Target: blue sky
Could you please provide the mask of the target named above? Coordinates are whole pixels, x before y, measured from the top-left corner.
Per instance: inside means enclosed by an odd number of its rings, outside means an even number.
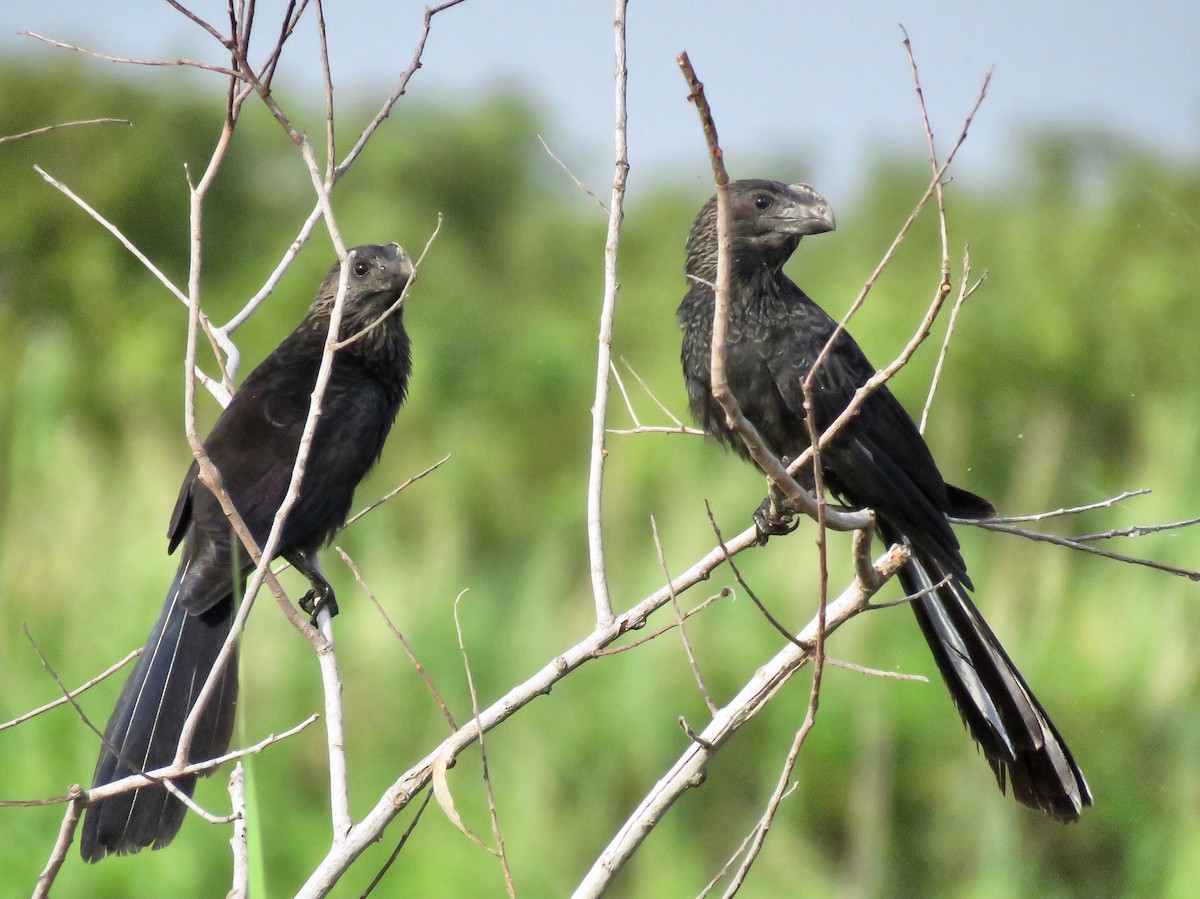
[[[867,0],[855,3],[745,2],[733,3],[633,0],[629,13],[631,194],[666,175],[684,183],[709,180],[702,139],[674,57],[688,50],[713,103],[731,173],[809,180],[832,198],[855,193],[867,158],[884,147],[924,157],[923,140],[898,25],[904,23],[913,41],[935,130],[944,146],[955,136],[989,66],[996,68],[990,92],[961,158],[958,176],[993,181],[1020,177],[1014,166],[1024,134],[1035,128],[1077,126],[1101,129],[1179,158],[1200,161],[1200,2],[1175,0],[1143,5],[1104,0],[1085,5],[1024,0],[980,0],[972,4],[933,0]],[[612,146],[612,4],[603,0],[469,0],[439,16],[410,93],[413,98],[473,97],[501,88],[518,88],[543,110],[547,138],[557,153],[599,193],[609,189]],[[164,2],[99,0],[0,3],[0,54],[50,62],[64,54],[15,33],[25,29],[118,55],[222,61],[216,42]],[[424,2],[327,1],[335,82],[341,90],[381,100],[409,62],[419,31]],[[292,88],[320,91],[313,29],[307,27],[290,49],[280,76]],[[175,70],[124,70],[160,87],[186,76]],[[260,0],[260,38],[267,38],[282,2]],[[213,22],[221,22],[225,3],[203,0],[192,7]],[[95,62],[96,71],[112,72],[112,64]]]

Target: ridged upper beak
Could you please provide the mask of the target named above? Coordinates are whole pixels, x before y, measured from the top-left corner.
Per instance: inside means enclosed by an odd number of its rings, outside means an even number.
[[[836,227],[835,217],[827,200],[811,186],[801,183],[788,185],[788,190],[793,198],[793,206],[789,209],[788,222],[788,232],[803,235],[812,235],[834,231]]]

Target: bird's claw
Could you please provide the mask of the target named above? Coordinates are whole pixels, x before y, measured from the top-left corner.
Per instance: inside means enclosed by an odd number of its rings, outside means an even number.
[[[799,517],[793,512],[780,508],[772,497],[766,497],[752,515],[759,536],[758,543],[763,546],[771,536],[781,536],[789,534],[799,526]]]
[[[327,609],[331,618],[335,617],[339,611],[338,605],[332,588],[328,583],[319,585],[315,584],[299,601],[299,608],[310,616],[311,623],[316,627],[318,614],[323,609]]]

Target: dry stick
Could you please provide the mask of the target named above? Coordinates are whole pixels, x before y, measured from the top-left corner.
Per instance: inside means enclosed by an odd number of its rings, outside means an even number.
[[[25,30],[17,33],[21,36],[29,37],[55,47],[72,51],[101,60],[115,63],[153,67],[189,67],[213,72],[234,78],[238,77],[237,72],[228,68],[202,63],[189,59],[167,60],[150,60],[115,56],[91,50],[47,37],[32,31]]]
[[[920,419],[918,430],[923,434],[926,428],[929,413],[939,384],[950,345],[954,335],[959,314],[966,301],[976,292],[986,279],[986,272],[972,284],[969,282],[971,271],[969,249],[969,245],[964,245],[963,266],[958,296],[951,309],[944,337],[941,345]]]
[[[674,629],[680,625],[678,619],[634,641],[617,646],[596,650],[593,656],[616,655],[635,648],[651,641]],[[695,615],[701,612],[714,602],[720,599],[727,598],[733,595],[733,591],[727,587],[723,587],[720,591],[708,597],[693,608],[684,612],[681,620],[686,621]]]
[[[791,632],[780,622],[761,600],[742,575],[740,570],[728,552],[726,560],[737,582],[747,594],[760,613],[767,621],[784,639],[791,640],[795,639]],[[725,549],[725,542],[710,505],[706,499],[705,506],[710,525],[721,547]],[[864,579],[864,583],[872,583]]]
[[[938,170],[938,166],[935,142],[916,63],[908,33],[902,24],[899,25],[903,38],[902,42],[909,65],[918,103],[929,155],[931,169],[936,177]],[[944,193],[942,181],[938,177],[935,188],[937,202],[939,231],[941,250],[941,276],[937,290],[942,294],[948,294],[950,290],[951,270],[947,221]]]
[[[326,155],[327,165],[330,169],[335,165],[336,154],[334,114],[334,89],[329,61],[327,33],[322,0],[316,0],[316,7],[322,71],[325,89],[326,117]],[[264,80],[264,86],[269,87]]]
[[[592,425],[587,498],[587,529],[590,573],[597,627],[602,627],[613,621],[614,615],[607,579],[603,537],[602,506],[607,406],[610,387],[609,377],[613,324],[619,285],[617,277],[618,248],[623,217],[623,202],[628,172],[626,87],[628,78],[625,25],[627,0],[617,0],[614,19],[615,93],[614,106],[615,162],[604,256],[604,294],[599,326],[595,398],[591,409]]]
[[[460,602],[465,590],[456,599],[454,605],[454,618],[459,647],[463,662],[479,744],[482,776],[488,804],[491,827],[497,846],[494,853],[500,861],[508,895],[514,899],[516,895],[515,887],[505,851],[504,840],[500,827],[494,793],[490,779],[485,741],[479,721],[479,700],[464,639],[458,612]]]
[[[709,711],[710,715],[715,713],[716,708],[699,667],[686,631],[685,623],[686,619],[679,605],[677,596],[671,592],[671,602],[684,650],[699,690]],[[655,517],[652,515],[650,519],[653,538],[659,563],[668,587],[671,583],[670,575],[666,562],[663,548]]]
[[[48,899],[51,887],[66,858],[67,853],[73,840],[74,833],[85,807],[85,794],[79,786],[75,785],[72,789],[64,816],[51,854],[38,878],[32,895],[33,899]]]
[[[452,733],[458,728],[450,711],[425,668],[418,660],[403,634],[394,624],[375,594],[367,585],[358,567],[351,557],[339,546],[334,546],[336,551],[355,576],[355,578],[382,617],[387,626],[400,643],[414,668],[423,681],[447,722]]]
[[[326,896],[341,875],[357,857],[377,840],[385,827],[429,782],[435,765],[452,759],[475,740],[479,731],[488,732],[540,696],[548,694],[556,684],[576,669],[597,657],[602,650],[629,632],[643,627],[650,615],[670,602],[671,591],[678,595],[706,579],[724,562],[727,554],[736,555],[759,543],[757,528],[750,527],[726,543],[726,548],[715,548],[673,580],[616,617],[609,625],[595,630],[578,643],[557,655],[525,681],[516,685],[478,714],[476,727],[465,727],[447,738],[396,780],[381,797],[372,810],[355,825],[348,840],[327,855],[312,873],[297,895],[302,898]]]
[[[870,291],[892,259],[919,215],[940,187],[942,179],[951,166],[958,151],[965,141],[972,123],[985,98],[992,74],[990,69],[985,75],[980,90],[955,143],[942,164],[938,166],[929,184],[866,282],[857,297],[838,324],[822,352],[814,363],[814,370],[824,362],[838,336],[845,330],[849,321],[863,305]],[[825,432],[822,437],[822,445],[826,444],[841,425],[842,420],[851,417],[865,399],[864,390],[868,393],[878,388],[877,384],[867,388],[873,382],[869,380],[856,394],[850,405]],[[946,295],[940,290],[918,334],[920,338],[918,344],[924,339],[932,322]],[[798,459],[792,463],[791,471],[798,470],[800,463]]]
[[[346,338],[336,343],[335,349],[340,350],[364,339],[368,334],[381,325],[392,315],[397,313],[403,306],[407,299],[410,288],[416,282],[420,268],[439,233],[443,222],[443,216],[439,212],[435,226],[416,261],[412,264],[413,274],[404,285],[398,298],[385,310],[377,317],[358,331]]]
[[[637,415],[623,381],[615,365],[612,368],[612,373],[615,378],[635,427],[628,429],[607,429],[608,434],[624,435],[650,433],[684,434],[704,437],[704,430],[685,426],[653,392],[639,374],[625,358],[621,356],[621,360],[646,393],[675,425],[671,427],[642,425]]]
[[[703,782],[705,769],[712,757],[740,727],[754,717],[791,676],[809,659],[811,653],[803,647],[816,641],[819,622],[815,618],[798,634],[796,643],[788,642],[753,677],[689,744],[680,757],[630,816],[572,894],[578,899],[600,896],[611,883],[612,879],[684,791]],[[826,629],[829,634],[865,609],[872,590],[856,581],[828,604]],[[881,579],[890,578],[908,560],[908,549],[901,546],[892,546],[875,565]]]
[[[404,95],[410,80],[422,64],[422,57],[431,29],[433,16],[459,4],[464,0],[449,0],[439,5],[426,9],[422,31],[408,67],[400,76],[397,85],[362,132],[342,162],[332,169],[331,189],[357,159],[370,139],[390,114],[400,97]],[[257,293],[222,328],[231,333],[241,326],[271,294],[299,251],[304,246],[322,215],[322,205],[318,201],[278,263]],[[264,83],[264,88],[269,87],[269,83]]]
[[[344,527],[348,527],[381,505],[389,501],[412,484],[432,473],[452,457],[449,453],[441,459],[417,474],[409,478],[380,498],[372,502],[366,507],[349,518]]]
[[[616,381],[629,414],[635,426],[632,432],[639,432],[642,426],[641,423],[633,406],[627,390],[616,366],[610,364],[610,370],[612,375]],[[606,433],[614,433],[614,429],[609,428]]]
[[[775,786],[763,814],[742,845],[745,853],[731,884],[725,892],[723,897],[732,897],[739,891],[749,873],[750,868],[760,853],[778,808],[789,789],[792,774],[798,761],[800,751],[814,724],[819,691],[816,670],[814,668],[814,683],[810,693],[810,699],[803,722],[794,738]],[[823,625],[818,628],[818,635],[824,630]]]
[[[65,195],[114,236],[130,253],[174,295],[186,306],[190,303],[187,294],[180,289],[113,224],[67,186],[49,174],[37,164],[34,169],[45,181]],[[195,375],[223,406],[228,404],[231,393],[221,382],[212,380],[197,367]],[[221,329],[214,328],[205,315],[201,312],[201,326],[210,340],[216,342],[227,354],[232,346]]]
[[[229,790],[233,815],[233,829],[230,839],[233,868],[231,888],[225,899],[247,899],[249,892],[249,863],[244,768],[240,761],[235,764],[229,780]]]
[[[1020,528],[986,519],[966,519],[950,518],[951,522],[979,527],[986,530],[1015,535],[1038,542],[1045,542],[1121,562],[1138,565],[1200,582],[1200,571],[1177,567],[1141,558],[1105,550],[1083,543],[1076,539]],[[1185,522],[1183,526],[1196,522]]]
[[[403,849],[420,820],[432,797],[432,793],[426,793],[425,798],[407,827],[398,841],[396,846],[363,893],[361,899],[368,897],[382,880]]]
[[[918,201],[847,312],[840,321],[813,365],[813,373],[823,364],[837,338],[845,329],[848,322],[862,305],[883,271],[889,264],[920,213],[934,194],[965,140],[975,116],[985,98],[991,75],[990,69],[985,76],[979,93],[954,145],[944,161],[938,168],[922,196]],[[885,368],[879,370],[858,389],[851,401],[842,412],[825,430],[818,446],[824,448],[859,411],[869,396],[905,365],[928,336],[947,295],[939,290],[916,332],[897,358]],[[789,464],[788,473],[795,473],[808,462],[812,451],[811,447]],[[831,518],[829,526],[836,528]]]
[[[814,492],[817,502],[817,543],[819,566],[819,604],[812,653],[814,662],[813,677],[804,720],[794,738],[774,788],[762,815],[753,830],[742,860],[724,897],[732,897],[739,891],[761,851],[780,804],[786,793],[803,745],[815,724],[825,664],[825,643],[827,628],[828,594],[828,569],[825,490],[810,377],[802,383],[806,424],[813,449],[812,460]],[[864,567],[870,567],[870,574],[865,578],[856,577],[864,589],[878,590],[881,585],[878,575],[868,561],[867,566],[856,564],[856,572],[860,573]],[[869,546],[871,528],[864,528],[855,532],[856,538],[866,533],[865,543]],[[856,539],[855,550],[861,550],[863,541]]]
[[[294,726],[277,734],[270,734],[258,742],[247,747],[231,751],[215,758],[194,763],[179,765],[174,763],[147,771],[130,774],[117,781],[88,790],[88,799],[92,801],[110,798],[133,789],[164,783],[168,780],[189,775],[204,775],[226,763],[260,753],[270,746],[301,732],[319,719],[319,715],[313,714]],[[48,801],[39,801],[31,804],[54,804],[72,799],[74,793]],[[221,820],[229,820],[228,816]]]
[[[344,839],[353,825],[350,807],[342,691],[332,623],[332,615],[327,604],[323,604],[317,611],[316,623],[323,641],[312,641],[321,674],[329,766],[330,802],[333,840],[335,844]]]
[[[1127,491],[1113,497],[1093,503],[1074,507],[1064,507],[1050,511],[1019,516],[999,516],[987,520],[991,522],[1009,524],[1021,522],[1036,522],[1053,518],[1075,515],[1081,513],[1110,507],[1128,499],[1148,495],[1152,492],[1149,488],[1142,488],[1132,491]],[[957,519],[951,519],[957,523]]]
[[[702,122],[711,160],[713,164],[717,203],[716,227],[718,244],[717,282],[714,286],[714,310],[710,362],[712,395],[725,413],[727,426],[736,433],[746,446],[752,459],[772,484],[782,491],[796,507],[812,517],[817,516],[817,503],[813,496],[796,482],[790,473],[799,470],[794,466],[789,470],[765,445],[753,424],[746,419],[730,389],[725,374],[725,335],[728,305],[730,245],[727,190],[728,176],[724,169],[715,126],[700,82],[685,51],[677,60],[690,89],[689,100],[695,103]],[[827,510],[827,524],[840,530],[853,530],[864,525],[868,518],[862,513]]]
[[[1184,529],[1200,523],[1200,518],[1192,518],[1184,520],[1156,525],[1137,525],[1096,533],[1074,536],[1074,540],[1081,543],[1107,540],[1117,538],[1136,538],[1166,531]]]
[[[699,434],[703,434],[703,430],[686,428],[681,420],[675,415],[671,411],[667,405],[660,400],[628,360],[621,356],[621,361],[633,376],[638,383],[652,400],[659,408],[681,431],[693,431]]]
[[[87,690],[111,676],[143,652],[140,648],[131,652],[121,660],[104,671],[73,690],[67,690],[59,683],[63,695],[59,698],[21,715],[7,722],[0,723],[0,731],[19,725],[28,720],[57,707],[69,703],[74,705],[73,700]],[[47,661],[43,656],[43,665]]]
[[[587,187],[551,149],[543,137],[538,133],[537,138],[546,153],[562,170],[572,181],[580,189],[598,205],[605,215],[609,215],[609,209],[599,197]]]
[[[132,126],[132,121],[121,118],[97,118],[99,119],[81,120],[59,123],[12,135],[0,137],[0,145],[26,138],[37,136],[72,127],[106,124],[120,124]]]

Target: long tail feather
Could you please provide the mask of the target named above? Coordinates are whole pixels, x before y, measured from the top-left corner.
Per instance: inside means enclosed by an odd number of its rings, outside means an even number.
[[[1014,797],[1023,804],[1046,812],[1061,822],[1074,822],[1093,800],[1088,785],[1065,742],[956,577],[944,573],[934,559],[919,551],[899,576],[909,594],[925,593],[911,604],[948,689],[968,729],[988,760],[1003,792],[1010,782]]]
[[[93,789],[132,774],[168,765],[175,756],[183,725],[212,669],[232,625],[234,602],[230,595],[201,614],[193,615],[183,609],[180,594],[181,570],[167,597],[161,615],[106,727],[103,747],[93,776]],[[82,858],[93,863],[108,854],[134,852],[148,845],[158,849],[170,842],[182,824],[187,807],[161,786],[139,788],[88,807],[81,837]],[[206,704],[188,755],[189,761],[201,761],[226,752],[232,735],[237,696],[236,656],[229,658],[216,691]],[[195,776],[174,779],[174,785],[190,797],[195,785]]]

